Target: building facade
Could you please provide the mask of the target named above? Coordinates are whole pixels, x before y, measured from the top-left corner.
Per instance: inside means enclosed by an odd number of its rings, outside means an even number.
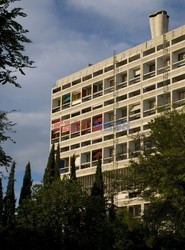
[[[127,167],[130,159],[137,156],[140,146],[139,141],[132,137],[139,132],[147,132],[149,128],[148,123],[158,115],[165,109],[181,107],[185,104],[185,25],[168,32],[168,14],[164,11],[160,11],[150,16],[150,23],[152,39],[137,46],[122,52],[98,63],[89,66],[75,73],[61,79],[56,82],[56,87],[52,88],[51,119],[51,144],[56,143],[60,143],[61,156],[62,162],[61,169],[61,175],[70,173],[70,161],[73,154],[76,156],[77,176],[82,183],[86,186],[91,186],[94,179],[98,157],[102,157],[102,166],[103,172],[115,169],[120,170]],[[119,193],[119,205],[129,204],[131,212],[136,216],[144,206],[143,201],[138,206],[138,199],[127,191]]]

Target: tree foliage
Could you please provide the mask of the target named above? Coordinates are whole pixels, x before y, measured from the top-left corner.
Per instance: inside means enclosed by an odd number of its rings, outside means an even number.
[[[152,235],[153,239],[163,236],[164,237],[170,236],[175,241],[174,245],[178,245],[178,241],[185,241],[185,209],[184,211],[185,203],[185,113],[176,111],[166,113],[154,119],[150,124],[151,131],[149,136],[150,142],[145,136],[141,139],[144,145],[137,161],[132,160],[126,178],[129,188],[137,188],[143,198],[151,202],[149,209],[145,212],[144,219],[146,225]]]
[[[2,181],[0,177],[0,227],[2,225],[3,219],[3,194]]]
[[[28,162],[27,166],[26,164],[25,172],[24,176],[23,183],[20,194],[19,205],[23,202],[23,200],[27,199],[31,197],[31,190],[32,182],[31,173],[31,169],[30,162]]]
[[[8,183],[5,197],[4,198],[4,221],[5,227],[6,227],[10,230],[12,230],[14,228],[15,222],[15,205],[16,199],[15,201],[14,184],[14,180],[15,166],[15,162],[13,162],[10,173],[8,181]]]
[[[97,169],[96,167],[95,182],[94,181],[92,189],[91,193],[91,196],[101,196],[99,197],[104,198],[104,185],[102,171],[102,165],[100,157],[98,160]]]
[[[46,167],[43,179],[43,182],[45,186],[49,186],[54,180],[59,179],[59,172],[58,165],[56,163],[55,158],[55,154],[54,143],[52,146],[48,160],[47,167]]]
[[[56,170],[59,170],[57,171],[58,173],[59,176],[60,162],[60,146],[58,142],[56,153],[55,162],[55,166]]]
[[[65,244],[65,249],[80,249],[79,247],[82,242],[78,240],[82,238],[81,212],[84,210],[86,197],[85,193],[82,190],[78,182],[71,182],[68,178],[63,180],[54,180],[50,186],[50,189],[44,186],[40,186],[35,189],[31,200],[28,200],[22,204],[18,211],[18,226],[21,231],[27,232],[27,238],[29,239],[30,232],[34,232],[37,236],[36,242],[31,243],[39,246],[44,249],[63,249]],[[21,243],[27,246],[27,241]]]
[[[76,180],[77,179],[76,176],[76,166],[75,161],[76,159],[74,154],[71,159],[71,165],[70,176],[70,180]]]
[[[18,0],[1,0],[0,5],[0,83],[3,84],[9,83],[13,84],[17,87],[20,87],[20,85],[17,81],[17,77],[15,73],[19,72],[24,75],[24,69],[27,67],[32,67],[34,61],[30,61],[28,56],[24,55],[25,46],[23,44],[32,42],[24,35],[29,31],[24,29],[22,25],[16,21],[18,18],[27,16],[22,10],[22,8],[14,8],[10,10],[10,4]]]
[[[0,166],[8,166],[12,159],[11,157],[6,154],[2,146],[4,142],[9,141],[15,142],[11,139],[11,138],[9,134],[7,133],[11,133],[14,132],[13,127],[16,124],[14,123],[8,119],[8,113],[4,111],[0,111]]]

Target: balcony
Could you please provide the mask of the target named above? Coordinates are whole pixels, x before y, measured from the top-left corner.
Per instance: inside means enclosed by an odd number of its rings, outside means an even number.
[[[131,69],[129,72],[129,85],[132,85],[137,83],[140,82],[140,76],[141,72],[140,68],[135,68],[137,69]]]
[[[81,123],[81,134],[84,135],[90,133],[91,133],[91,119],[90,118],[88,119],[82,120]]]
[[[56,112],[60,111],[60,107],[61,109],[60,104],[60,98],[55,98],[57,99],[53,99],[52,104],[52,113],[56,113]]]
[[[141,149],[140,141],[138,140],[133,140],[135,141],[130,141],[129,144],[129,156],[130,158],[137,157],[138,157],[139,154]]]
[[[117,161],[121,161],[127,159],[127,143],[122,143],[124,144],[118,144],[116,147],[116,159]]]
[[[156,102],[155,98],[149,98],[151,99],[144,100],[143,103],[143,116],[146,117],[152,115],[156,113]]]
[[[122,121],[126,121],[127,119],[127,107],[126,106],[124,107],[118,108],[116,111],[116,117],[117,121],[121,120]]]
[[[173,91],[173,108],[177,108],[185,105],[185,88],[183,88]]]
[[[61,159],[60,170],[60,172],[61,174],[69,172],[69,158],[68,157],[66,158]]]
[[[170,66],[171,62],[170,59],[170,55],[165,56],[164,58],[164,56],[157,59],[157,73],[158,75],[164,73],[165,73],[165,72],[170,70]]]
[[[114,91],[114,78],[108,78],[110,79],[105,79],[104,90],[104,94],[106,94],[110,93]]]
[[[112,131],[112,130],[114,126],[114,116],[113,111],[109,112],[106,112],[104,115],[104,130],[107,131]]]
[[[118,90],[123,88],[127,86],[127,73],[126,72],[117,76],[117,82],[116,89]]]
[[[83,88],[82,89],[82,102],[84,102],[88,101],[92,99],[92,95],[91,86],[92,85],[87,86]]]
[[[93,117],[93,125],[92,132],[94,132],[102,130],[102,114],[98,115]]]
[[[107,147],[105,148],[104,149],[104,158],[103,163],[106,164],[113,162],[113,147]]]
[[[81,92],[79,91],[74,91],[72,94],[72,106],[76,105],[81,103]]]
[[[68,126],[65,126],[61,128],[61,141],[65,141],[69,139],[70,131],[69,133],[70,128],[69,130]]]
[[[181,50],[180,50],[173,53],[173,63],[172,68],[175,69],[181,67],[185,65],[185,49]]]
[[[70,107],[70,93],[67,94],[62,96],[62,110],[66,109]]]
[[[151,61],[146,63],[143,65],[143,80],[146,80],[155,76],[155,61]]]
[[[158,112],[164,112],[162,111],[168,110],[170,109],[171,101],[170,93],[166,93],[158,96]]]
[[[51,142],[52,144],[55,143],[59,142],[60,132],[60,128],[55,128],[57,129],[53,129],[51,132]]]
[[[90,167],[90,160],[91,162],[90,157],[90,152],[84,152],[86,153],[82,153],[81,156],[81,169],[84,169]]]
[[[71,138],[74,138],[80,136],[80,121],[77,121],[71,124]]]
[[[92,166],[97,166],[98,162],[98,159],[101,158],[102,158],[102,149],[98,149],[93,151],[92,152]]]
[[[141,115],[141,107],[140,103],[135,104],[131,105],[129,107],[129,121],[131,121],[135,120],[140,119]]]
[[[95,98],[99,97],[103,95],[103,83],[101,80],[100,82],[94,83],[93,86],[93,98]]]

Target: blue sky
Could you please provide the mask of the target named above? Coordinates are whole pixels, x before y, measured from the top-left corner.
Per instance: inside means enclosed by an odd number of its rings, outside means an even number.
[[[11,114],[11,119],[18,124],[15,126],[16,134],[11,135],[17,144],[8,143],[5,147],[8,154],[9,153],[17,163],[16,172],[16,195],[17,197],[22,183],[22,178],[25,166],[29,160],[31,163],[33,179],[36,183],[41,180],[47,161],[49,150],[49,131],[50,109],[50,98],[51,88],[54,87],[57,80],[86,66],[90,63],[95,63],[113,55],[113,50],[119,52],[150,39],[150,33],[148,16],[157,11],[163,9],[167,10],[170,17],[170,30],[185,24],[185,18],[184,14],[185,6],[185,1],[179,0],[130,0],[128,1],[122,0],[22,0],[15,5],[22,7],[28,15],[26,18],[21,18],[20,21],[29,31],[28,37],[32,40],[32,44],[26,47],[26,52],[35,63],[38,68],[26,70],[26,76],[19,76],[19,82],[23,85],[21,89],[15,87],[10,85],[1,86],[0,93],[0,109],[9,111],[15,109],[21,111]]]

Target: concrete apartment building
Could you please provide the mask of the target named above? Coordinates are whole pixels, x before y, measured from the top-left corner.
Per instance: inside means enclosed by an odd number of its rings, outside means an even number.
[[[168,22],[169,18],[166,11],[159,11],[149,17],[152,39],[139,45],[122,52],[98,63],[89,66],[75,73],[61,79],[56,82],[56,87],[52,88],[51,129],[51,144],[56,143],[60,144],[62,164],[60,169],[61,175],[68,174],[70,170],[70,161],[73,154],[76,156],[77,176],[84,186],[91,186],[94,180],[98,157],[102,157],[102,166],[103,172],[113,170],[124,170],[128,165],[130,159],[137,156],[140,147],[139,142],[131,137],[139,132],[145,132],[149,131],[148,122],[159,114],[162,110],[174,107],[182,107],[185,103],[185,25],[168,32]],[[132,193],[126,190],[118,194],[118,206],[127,205],[132,213],[137,216],[144,208],[145,202],[140,200]]]

